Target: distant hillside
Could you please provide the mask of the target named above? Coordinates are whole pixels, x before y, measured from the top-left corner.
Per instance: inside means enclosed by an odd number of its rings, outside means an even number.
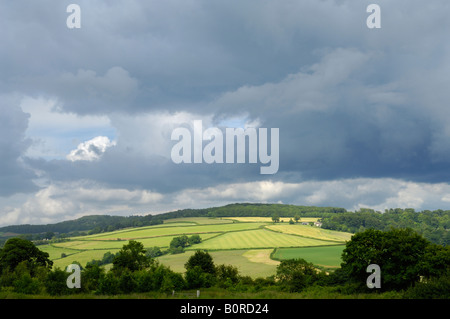
[[[235,217],[252,216],[269,217],[276,213],[281,217],[293,217],[298,214],[301,217],[329,217],[339,213],[343,213],[347,212],[344,208],[330,207],[302,206],[282,204],[270,204],[248,203],[237,203],[220,207],[216,207],[204,209],[186,209],[168,213],[159,216],[164,216],[164,219],[168,218],[185,217],[198,217],[202,216],[217,217]]]
[[[82,217],[78,219],[43,225],[13,225],[0,228],[0,233],[29,234],[42,234],[50,232],[57,234],[67,234],[75,232],[85,232],[96,233],[115,230],[130,227],[138,227],[159,224],[168,219],[182,217],[201,217],[205,216],[214,217],[264,216],[272,216],[275,212],[280,216],[289,217],[293,217],[297,214],[303,217],[313,216],[314,217],[323,217],[330,216],[336,213],[343,213],[347,211],[342,208],[318,207],[288,205],[276,204],[245,204],[232,204],[221,207],[215,207],[204,209],[185,209],[156,215],[134,216],[127,216],[93,215]]]
[[[69,233],[85,231],[99,232],[104,231],[111,231],[128,227],[137,227],[158,224],[162,223],[162,220],[153,215],[141,216],[131,216],[127,217],[121,216],[99,215],[92,215],[88,216],[85,216],[78,219],[60,222],[59,223],[42,225],[29,225],[31,224],[4,226],[0,228],[0,232],[4,236],[9,233],[20,234],[37,234],[50,232],[59,234],[64,233]]]
[[[318,217],[322,219],[322,227],[329,229],[354,233],[369,228],[388,230],[392,227],[411,228],[432,242],[443,245],[450,245],[450,211],[441,210],[416,212],[412,209],[390,209],[382,213],[369,209],[364,209],[354,212],[348,212],[344,208],[330,207],[303,206],[279,204],[237,203],[223,206],[200,209],[184,209],[156,215],[132,216],[91,215],[72,220],[46,225],[20,225],[8,226],[0,228],[0,246],[5,239],[12,236],[25,236],[33,240],[47,239],[86,234],[91,234],[117,230],[129,227],[139,227],[160,224],[167,219],[187,217],[270,217],[276,214],[280,217],[293,217],[297,215],[304,217]]]

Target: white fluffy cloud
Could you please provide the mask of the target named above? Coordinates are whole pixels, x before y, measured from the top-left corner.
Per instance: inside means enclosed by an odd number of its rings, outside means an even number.
[[[116,141],[112,141],[107,137],[103,136],[99,136],[94,138],[83,143],[79,144],[77,148],[69,153],[66,158],[72,162],[77,161],[91,161],[98,160],[107,149],[116,145]]]
[[[115,134],[115,129],[111,126],[110,119],[106,116],[99,116],[93,115],[79,116],[75,114],[62,112],[61,107],[61,103],[57,98],[23,96],[20,101],[20,106],[23,111],[29,115],[29,123],[26,132],[26,136],[33,142],[27,150],[26,156],[34,158],[57,159],[65,158],[68,152],[72,151],[73,147],[78,145],[83,141],[102,134],[108,135],[111,139]]]
[[[49,185],[43,188],[35,194],[27,199],[21,206],[15,208],[9,207],[3,207],[4,214],[0,215],[0,225],[5,225],[19,223],[41,224],[58,222],[63,220],[77,218],[85,215],[100,214],[130,214],[130,209],[135,209],[136,212],[145,213],[154,205],[161,201],[163,197],[161,194],[145,190],[134,190],[106,188],[100,185],[89,182],[76,182],[74,183],[61,183]]]
[[[413,208],[417,210],[438,209],[449,203],[450,185],[445,183],[434,184],[407,182],[388,178],[376,179],[361,178],[333,181],[308,181],[293,183],[270,181],[248,182],[225,184],[202,188],[188,188],[176,193],[161,193],[144,190],[129,190],[122,188],[109,188],[90,182],[62,183],[46,186],[17,208],[5,207],[0,218],[0,225],[4,225],[18,223],[52,223],[91,214],[155,214],[185,208],[200,208],[218,206],[236,202],[279,203],[305,205],[342,207],[352,211],[362,208],[371,208],[382,212],[390,208]]]
[[[331,181],[307,181],[295,183],[268,181],[229,184],[199,189],[187,189],[174,197],[174,204],[180,207],[203,207],[219,205],[232,202],[256,202],[279,203],[305,205],[342,207],[351,210],[357,210],[361,208],[371,208],[382,212],[386,209],[393,208],[414,208],[418,211],[428,209],[438,209],[446,205],[449,200],[450,187],[447,183],[433,184],[409,182],[388,178],[373,179],[365,178]]]

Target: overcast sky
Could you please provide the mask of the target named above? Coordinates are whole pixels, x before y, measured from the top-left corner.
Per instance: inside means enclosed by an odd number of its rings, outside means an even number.
[[[207,0],[27,1],[0,1],[0,225],[51,223],[90,214],[153,214],[177,209],[209,207],[238,202],[260,202],[343,207],[352,211],[366,206],[383,212],[385,208],[450,209],[450,25],[448,0],[363,0],[270,0],[215,1]],[[194,120],[202,120],[203,127],[279,128],[279,170],[273,175],[260,174],[261,163],[229,164],[176,164],[171,160],[172,132],[177,127],[191,128]],[[377,3],[381,9],[381,29],[371,29],[366,26],[367,5]],[[66,21],[70,14],[65,10],[73,2],[81,8],[81,28],[68,29]]]

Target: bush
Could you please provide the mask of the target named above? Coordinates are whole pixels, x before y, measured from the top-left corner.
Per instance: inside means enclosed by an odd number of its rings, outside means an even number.
[[[173,291],[174,290],[181,290],[186,288],[186,284],[184,279],[182,275],[169,270],[165,273],[160,289],[161,293],[162,292],[168,293]]]
[[[129,270],[124,270],[121,274],[118,280],[118,287],[121,293],[128,294],[134,292],[137,288],[137,284],[132,274]]]
[[[110,295],[118,294],[119,292],[119,282],[112,272],[108,272],[108,273],[100,278],[99,283],[98,292],[99,294]]]
[[[98,289],[100,280],[104,274],[105,273],[104,268],[101,267],[97,264],[88,264],[81,274],[81,279],[82,283],[81,287],[82,291],[87,292],[94,292]]]
[[[193,245],[196,244],[201,243],[201,237],[197,234],[190,236],[188,240],[189,245]]]
[[[56,268],[56,269],[48,273],[47,277],[44,282],[44,285],[46,289],[47,293],[48,293],[53,296],[58,295],[66,295],[72,293],[71,288],[70,290],[67,286],[67,281],[68,273],[58,268]]]
[[[180,246],[176,247],[170,247],[168,250],[169,253],[174,254],[179,254],[184,252],[184,248]]]
[[[193,267],[188,269],[185,274],[186,288],[191,289],[203,287],[207,288],[212,286],[215,284],[216,280],[215,276],[213,274],[205,272],[200,266],[197,265]]]
[[[150,248],[146,250],[146,256],[150,258],[155,258],[160,256],[164,254],[163,253],[159,247],[155,246]]]
[[[148,271],[138,271],[133,274],[135,282],[136,282],[136,288],[137,292],[148,292],[154,290],[155,284],[155,279],[153,275],[153,274]]]
[[[292,259],[288,260],[283,260],[277,267],[277,277],[279,280],[281,286],[286,290],[293,292],[300,292],[305,288],[315,283],[320,277],[316,269],[313,264],[308,262],[303,259]]]
[[[182,275],[183,274],[173,272],[171,271],[168,275],[172,281],[173,287],[176,290],[181,290],[186,288],[186,283]]]
[[[450,299],[450,275],[445,276],[431,279],[425,282],[416,283],[416,285],[406,290],[404,294],[404,298],[409,299]]]
[[[41,291],[41,284],[38,279],[34,278],[31,277],[29,273],[24,273],[20,278],[14,281],[14,291],[19,293],[28,294],[39,294]]]
[[[231,265],[222,265],[224,264],[216,266],[217,285],[222,288],[229,288],[234,285],[238,283],[239,279],[239,272],[237,268]]]

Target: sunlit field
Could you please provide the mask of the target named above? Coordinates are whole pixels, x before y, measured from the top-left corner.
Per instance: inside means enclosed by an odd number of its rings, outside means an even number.
[[[290,258],[303,258],[321,267],[333,268],[339,265],[342,247],[352,234],[348,233],[326,230],[316,226],[304,225],[300,223],[289,224],[290,218],[280,218],[284,222],[274,223],[270,217],[245,217],[223,218],[192,217],[166,220],[163,224],[136,228],[131,228],[110,232],[70,238],[67,241],[38,246],[42,250],[48,252],[55,266],[62,269],[74,262],[78,262],[83,266],[94,259],[101,260],[106,252],[116,253],[130,240],[135,240],[141,242],[145,248],[158,247],[162,250],[168,249],[172,240],[176,236],[197,234],[203,239],[201,243],[186,247],[184,253],[176,254],[166,254],[157,258],[159,262],[168,266],[178,272],[184,272],[184,265],[190,256],[197,250],[208,250],[212,255],[216,264],[228,264],[236,266],[243,275],[248,275],[252,277],[263,277],[275,274],[279,260]],[[319,218],[302,218],[299,222],[315,222]]]

